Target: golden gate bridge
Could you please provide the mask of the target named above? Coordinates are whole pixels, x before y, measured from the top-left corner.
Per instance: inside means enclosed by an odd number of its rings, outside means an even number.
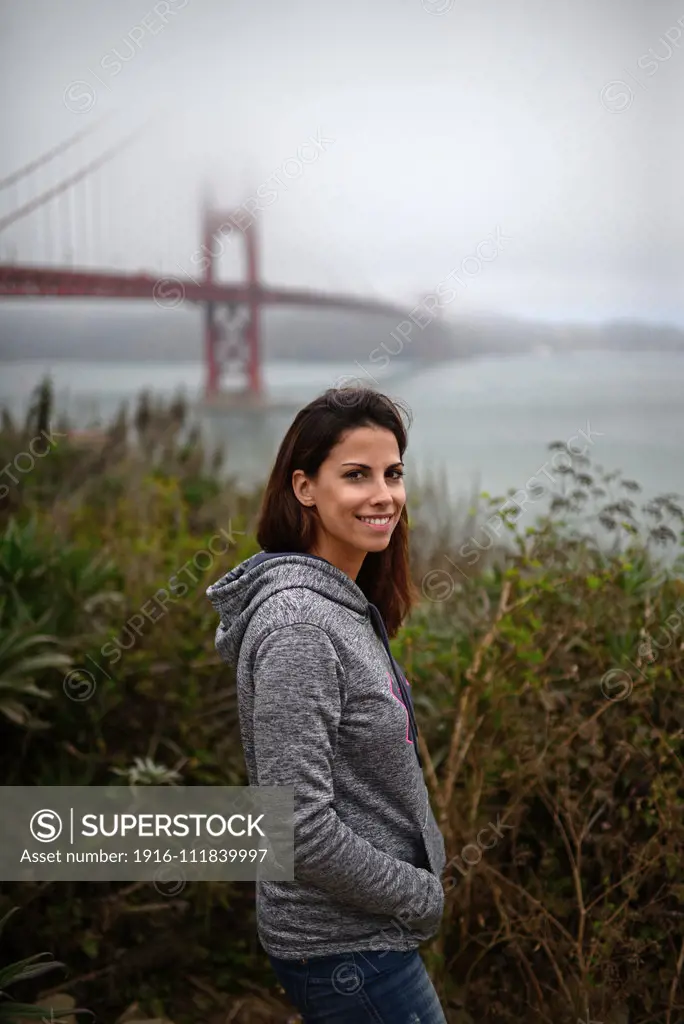
[[[173,308],[185,301],[203,308],[203,356],[205,371],[205,402],[218,405],[228,397],[221,386],[228,363],[238,382],[237,394],[258,406],[263,396],[261,328],[262,310],[270,306],[313,307],[390,315],[403,320],[407,311],[393,302],[305,289],[268,286],[261,278],[258,218],[253,214],[246,219],[244,207],[222,210],[205,200],[202,205],[200,224],[202,263],[196,275],[172,276],[141,272],[122,272],[109,268],[80,268],[73,216],[67,216],[55,242],[72,255],[68,263],[28,262],[0,256],[0,298],[94,298],[112,300],[151,300],[161,307]],[[0,244],[4,232],[18,224],[26,224],[37,211],[55,208],[78,187],[90,180],[147,132],[148,122],[56,182],[0,215]],[[0,194],[19,194],[19,188],[53,165],[65,154],[94,133],[104,123],[105,117],[94,126],[80,130],[0,180]],[[215,244],[228,233],[244,248],[246,273],[244,281],[228,283],[217,279],[218,262]],[[87,213],[94,219],[98,209],[108,204],[109,196],[90,190]]]

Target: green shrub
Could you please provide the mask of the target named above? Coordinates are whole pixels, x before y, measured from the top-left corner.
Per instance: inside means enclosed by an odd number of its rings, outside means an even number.
[[[92,1016],[90,1011],[82,1009],[59,1010],[43,1006],[39,1007],[33,1004],[26,1004],[13,1001],[5,989],[20,983],[30,981],[56,969],[63,968],[64,964],[54,960],[50,953],[41,953],[5,966],[0,966],[0,1021],[4,1021],[8,1024],[24,1020],[38,1020],[45,1023],[49,1012],[50,1022],[60,1020],[68,1016],[87,1013]],[[19,908],[13,908],[0,921],[0,937],[9,918]]]

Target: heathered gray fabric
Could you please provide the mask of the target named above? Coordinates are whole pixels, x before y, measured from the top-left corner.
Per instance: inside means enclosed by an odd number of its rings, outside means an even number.
[[[445,849],[409,733],[408,714],[385,647],[373,627],[367,599],[353,580],[327,561],[297,554],[262,555],[249,558],[210,587],[206,593],[220,614],[215,644],[224,661],[236,667],[240,728],[250,785],[294,786],[294,882],[256,882],[257,931],[264,950],[276,957],[295,958],[371,949],[412,949],[438,932],[445,898],[440,878],[446,862]]]

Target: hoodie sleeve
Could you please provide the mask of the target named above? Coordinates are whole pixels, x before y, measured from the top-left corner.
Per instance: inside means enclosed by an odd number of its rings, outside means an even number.
[[[342,707],[343,669],[332,642],[325,631],[314,624],[297,624],[278,627],[261,642],[254,662],[254,748],[259,786],[294,786],[294,879],[311,884],[345,902],[375,913],[399,916],[408,924],[423,925],[442,916],[444,896],[441,882],[433,873],[380,851],[340,820],[333,806],[332,770]]]

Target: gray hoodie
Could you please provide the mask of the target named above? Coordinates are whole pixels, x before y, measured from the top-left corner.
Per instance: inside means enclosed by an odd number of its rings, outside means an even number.
[[[380,613],[351,578],[324,559],[302,553],[260,553],[241,563],[206,591],[220,615],[215,644],[222,658],[236,669],[240,730],[250,785],[294,787],[294,882],[256,881],[257,932],[263,948],[274,957],[296,958],[374,949],[410,950],[438,932],[445,899],[440,879],[446,860],[443,838],[433,815],[417,749],[417,731],[408,682],[392,657]]]

